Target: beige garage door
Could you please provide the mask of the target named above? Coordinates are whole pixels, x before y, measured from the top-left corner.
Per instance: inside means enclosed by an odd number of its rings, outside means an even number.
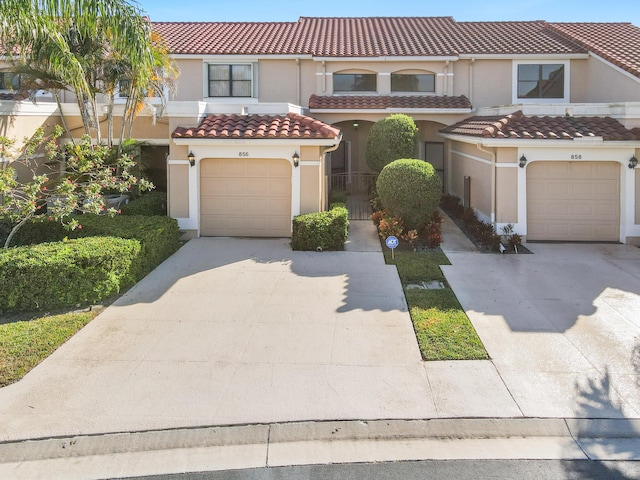
[[[527,240],[592,241],[619,241],[620,212],[619,173],[619,164],[612,162],[533,162],[527,168]]]
[[[202,161],[200,170],[201,178],[201,235],[207,236],[291,237],[291,165],[286,160],[268,159],[240,159],[207,159]]]

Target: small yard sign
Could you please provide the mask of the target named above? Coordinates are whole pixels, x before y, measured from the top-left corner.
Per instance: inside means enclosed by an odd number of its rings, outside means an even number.
[[[392,259],[394,259],[394,249],[398,246],[399,242],[396,236],[390,236],[388,237],[387,237],[385,242],[387,247],[391,249],[392,251]]]

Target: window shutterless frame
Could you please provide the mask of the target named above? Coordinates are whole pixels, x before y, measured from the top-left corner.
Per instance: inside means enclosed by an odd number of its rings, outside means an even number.
[[[252,97],[252,88],[253,66],[250,64],[208,64],[208,97]]]

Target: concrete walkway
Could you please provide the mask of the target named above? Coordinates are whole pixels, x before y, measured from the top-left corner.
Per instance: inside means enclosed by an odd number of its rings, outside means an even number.
[[[640,336],[640,250],[623,245],[528,245],[535,255],[481,255],[451,223],[445,222],[443,247],[453,264],[442,268],[486,346],[492,360],[422,363],[396,269],[384,264],[377,235],[370,221],[352,222],[346,252],[292,252],[286,240],[207,238],[192,240],[19,382],[0,390],[0,458],[0,478],[87,478],[312,463],[448,458],[640,459],[640,405],[638,343]]]

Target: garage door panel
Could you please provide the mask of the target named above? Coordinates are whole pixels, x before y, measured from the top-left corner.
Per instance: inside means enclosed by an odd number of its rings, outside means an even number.
[[[619,165],[613,162],[535,162],[527,167],[527,236],[529,240],[594,241],[615,241],[619,239],[620,206],[619,208]]]
[[[234,236],[279,237],[291,235],[291,166],[288,161],[275,159],[209,159],[203,161],[201,165],[201,234],[207,236]]]

